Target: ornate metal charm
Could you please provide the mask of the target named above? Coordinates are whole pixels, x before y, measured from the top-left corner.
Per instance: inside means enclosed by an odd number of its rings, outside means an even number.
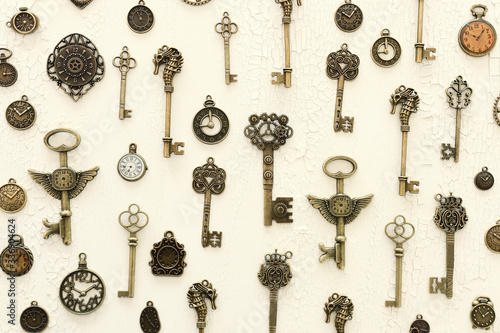
[[[345,0],[345,4],[342,5],[337,9],[335,17],[335,23],[339,29],[345,32],[353,32],[359,29],[362,24],[363,20],[363,14],[361,10],[357,5],[353,4],[351,0]]]
[[[95,45],[86,37],[80,34],[71,34],[61,40],[55,48],[53,53],[49,56],[47,64],[47,72],[51,80],[56,82],[58,86],[63,88],[65,92],[76,102],[84,95],[98,82],[104,77],[105,67],[103,58],[99,53]]]
[[[212,0],[184,0],[182,1],[190,5],[197,6],[203,5],[211,1]]]
[[[404,196],[408,192],[414,194],[419,193],[419,189],[415,188],[419,185],[419,181],[408,181],[408,177],[406,175],[407,151],[408,134],[410,130],[409,121],[411,114],[417,112],[420,100],[417,92],[411,88],[407,88],[402,84],[391,96],[390,100],[392,107],[391,114],[395,114],[398,103],[403,103],[399,113],[401,125],[402,139],[401,175],[398,177],[399,183],[399,195]]]
[[[93,0],[72,0],[70,1],[80,9],[83,9],[89,5]]]
[[[288,124],[289,118],[285,115],[279,116],[275,114],[268,115],[264,112],[261,116],[253,115],[249,117],[250,125],[247,126],[244,131],[245,136],[250,139],[252,144],[256,145],[259,150],[263,150],[264,157],[263,162],[264,194],[264,226],[271,226],[273,220],[279,223],[293,223],[291,210],[293,198],[289,197],[278,197],[273,202],[272,197],[274,174],[274,150],[278,150],[287,140],[293,136],[293,130]]]
[[[482,168],[482,171],[478,173],[475,177],[474,182],[476,187],[481,190],[486,190],[490,189],[493,185],[494,183],[494,179],[493,175],[489,172],[487,167],[486,166]]]
[[[119,114],[119,119],[122,120],[126,118],[131,118],[131,114],[132,110],[126,110],[125,107],[126,91],[127,79],[127,75],[130,69],[136,68],[137,63],[135,59],[130,57],[130,54],[127,46],[123,46],[120,56],[114,58],[113,62],[113,66],[117,67],[121,73],[120,103]]]
[[[419,315],[416,316],[416,319],[412,324],[410,328],[410,333],[430,333],[430,326],[427,321],[423,320],[423,316],[419,314]]]
[[[424,48],[424,43],[422,42],[423,30],[424,3],[424,0],[419,0],[418,18],[418,22],[417,43],[415,44],[416,54],[416,63],[422,63],[423,59],[431,60],[435,60],[436,56],[432,54],[436,53],[436,48]]]
[[[397,64],[401,58],[402,50],[400,45],[398,41],[390,36],[390,32],[387,28],[381,31],[381,37],[374,43],[372,47],[371,54],[372,58],[376,64],[382,67],[391,67]]]
[[[153,305],[153,301],[147,301],[147,307],[143,309],[141,313],[140,320],[140,324],[141,328],[144,333],[158,333],[161,328],[161,324],[158,313],[157,309]]]
[[[500,127],[500,120],[498,115],[500,112],[500,94],[496,99],[494,104],[493,111],[493,116],[498,126],[499,125]]]
[[[9,63],[7,63],[7,59],[8,59],[12,56],[12,52],[8,49],[4,48],[0,48],[0,87],[7,87],[11,86],[16,82],[18,77],[18,73],[15,67]]]
[[[489,297],[483,296],[478,296],[472,303],[472,308],[470,313],[470,317],[472,324],[473,329],[479,328],[489,330],[492,326],[496,318],[496,316],[493,303]]]
[[[0,255],[0,268],[7,274],[12,277],[18,277],[27,274],[31,269],[33,265],[34,259],[33,254],[29,248],[24,245],[23,237],[17,234],[13,234],[15,235],[9,236],[9,245],[4,249]]]
[[[197,327],[200,333],[203,333],[206,326],[206,319],[208,312],[208,308],[205,299],[208,299],[211,303],[212,309],[216,311],[216,299],[218,295],[216,289],[213,288],[212,284],[207,281],[208,280],[204,280],[200,283],[196,283],[191,286],[188,291],[187,296],[189,304],[189,307],[196,310],[198,318]]]
[[[31,127],[35,123],[36,119],[36,111],[32,104],[28,103],[28,97],[24,94],[21,99],[10,104],[6,110],[6,119],[9,125],[15,129],[20,130],[25,130]]]
[[[137,153],[137,146],[134,142],[129,145],[129,153],[122,156],[119,161],[117,166],[118,172],[123,179],[127,181],[137,181],[141,179],[145,174],[148,169],[146,162],[142,156]]]
[[[80,253],[79,258],[79,264],[78,269],[68,274],[61,283],[59,291],[59,296],[63,306],[72,313],[81,315],[93,312],[101,306],[105,296],[105,286],[100,276],[87,268],[86,253]]]
[[[166,231],[163,239],[159,242],[154,244],[153,248],[151,251],[151,256],[152,260],[149,264],[152,270],[152,274],[159,276],[163,275],[168,276],[178,276],[182,275],[187,264],[184,260],[186,256],[186,252],[184,249],[184,245],[177,242],[172,231]]]
[[[233,33],[234,34],[238,32],[238,24],[232,23],[230,18],[228,12],[224,12],[221,22],[215,25],[215,31],[220,34],[224,38],[225,70],[225,80],[226,86],[233,82],[237,82],[237,75],[233,74],[230,74],[230,63],[229,40]]]
[[[337,193],[333,195],[328,199],[319,198],[312,195],[307,196],[311,205],[315,208],[319,210],[321,214],[328,222],[337,226],[337,234],[335,246],[330,248],[325,247],[323,243],[319,243],[320,250],[324,252],[320,257],[318,261],[323,262],[327,259],[334,259],[339,269],[345,269],[345,244],[346,240],[345,233],[345,225],[353,222],[360,213],[363,208],[367,207],[373,197],[373,193],[360,198],[351,198],[344,194],[344,179],[351,177],[357,171],[357,164],[353,159],[343,156],[336,156],[326,160],[323,165],[323,170],[326,175],[332,178],[336,179],[336,183]],[[330,163],[338,160],[347,162],[351,164],[353,168],[351,172],[345,173],[339,171],[335,173],[331,173],[327,168]]]
[[[18,13],[14,15],[10,21],[6,23],[7,27],[14,29],[15,32],[22,34],[30,34],[36,31],[39,27],[39,21],[38,17],[34,14],[28,11],[28,7],[20,7]]]
[[[140,0],[138,5],[134,6],[129,12],[127,17],[129,26],[131,30],[137,33],[145,33],[150,31],[153,27],[155,22],[154,15],[151,9],[146,6],[144,1]]]
[[[11,178],[8,183],[0,187],[0,210],[1,210],[7,213],[15,213],[21,210],[25,207],[27,200],[27,194],[25,190],[21,186],[17,184],[15,179]]]
[[[23,330],[27,332],[32,332],[36,333],[44,331],[48,327],[49,319],[48,313],[42,308],[37,305],[39,304],[35,301],[31,301],[31,306],[23,311],[20,317],[20,324]]]
[[[210,95],[208,95],[204,104],[205,107],[196,114],[193,120],[193,132],[198,140],[206,144],[217,144],[224,140],[228,134],[230,126],[229,120],[226,114],[220,109],[215,107],[215,103]]]
[[[87,171],[81,171],[77,172],[68,166],[68,158],[67,153],[77,148],[81,142],[81,138],[78,133],[68,129],[55,129],[46,134],[44,138],[44,143],[49,149],[59,153],[60,157],[60,168],[51,173],[43,173],[32,170],[27,170],[34,181],[42,186],[46,192],[56,199],[61,200],[61,211],[60,213],[61,219],[59,223],[49,223],[47,219],[42,220],[43,225],[49,229],[43,235],[46,240],[51,234],[59,234],[65,245],[70,245],[72,240],[71,227],[71,219],[72,213],[70,209],[70,200],[78,196],[84,189],[89,181],[93,180],[98,173],[99,167],[95,167]],[[74,136],[76,142],[71,146],[63,144],[57,147],[50,145],[50,138],[59,133],[67,133]]]
[[[485,235],[485,243],[488,249],[493,252],[496,253],[500,253],[500,220],[498,220],[495,225],[489,228]]]
[[[352,316],[354,309],[353,302],[346,296],[335,293],[328,298],[328,302],[325,303],[324,311],[326,312],[326,323],[330,323],[331,315],[334,312],[336,312],[335,321],[335,326],[337,333],[344,333],[347,320],[352,320]]]
[[[287,259],[291,259],[293,257],[293,253],[289,251],[284,254],[279,254],[276,248],[275,253],[265,255],[265,262],[261,265],[258,277],[262,284],[270,289],[270,305],[269,328],[269,332],[276,332],[277,323],[278,293],[279,289],[288,285],[292,277],[290,266],[287,262]]]
[[[458,38],[460,46],[465,53],[472,56],[479,57],[489,54],[494,48],[496,44],[497,38],[496,30],[492,24],[484,19],[488,11],[488,7],[484,5],[474,5],[471,9],[472,14],[475,18],[464,25],[460,30]]]

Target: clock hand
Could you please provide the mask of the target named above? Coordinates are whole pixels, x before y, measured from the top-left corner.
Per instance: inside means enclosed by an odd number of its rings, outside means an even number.
[[[493,236],[498,239],[500,239],[500,237],[498,233],[493,233]]]
[[[11,199],[18,193],[19,189],[18,189],[11,195],[10,195],[7,193],[5,193],[5,197],[6,196],[10,199]]]
[[[485,177],[482,176],[481,178],[483,181],[487,181],[490,177],[489,175]]]
[[[480,38],[483,34],[485,30],[484,27],[481,33],[480,33],[476,40],[479,41]]]
[[[355,9],[350,13],[352,14],[348,15],[344,13],[348,18],[351,18],[355,12],[356,12],[357,8],[353,8]]]
[[[82,292],[76,288],[74,287],[71,289],[73,290],[80,294],[80,296],[84,296],[83,293],[84,292]]]

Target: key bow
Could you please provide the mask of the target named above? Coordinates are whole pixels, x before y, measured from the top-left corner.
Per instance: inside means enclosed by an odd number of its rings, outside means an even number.
[[[215,31],[220,34],[221,34],[223,38],[230,38],[232,34],[236,34],[238,32],[239,28],[237,24],[232,22],[229,16],[228,12],[224,12],[223,17],[220,23],[215,24]]]
[[[130,57],[130,54],[127,46],[124,46],[122,50],[121,54],[113,59],[113,66],[117,67],[119,69],[121,73],[126,73],[131,69],[135,68],[137,64],[135,58]]]
[[[402,245],[414,236],[415,232],[415,227],[411,223],[407,222],[404,216],[398,215],[394,220],[394,221],[386,225],[385,232],[388,238],[398,245]],[[407,231],[411,230],[408,235]]]

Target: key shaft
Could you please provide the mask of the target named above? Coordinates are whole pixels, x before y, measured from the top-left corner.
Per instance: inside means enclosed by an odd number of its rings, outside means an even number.
[[[418,63],[422,63],[423,59],[431,60],[435,60],[437,58],[432,54],[436,52],[436,48],[429,48],[425,49],[424,43],[422,42],[423,38],[423,29],[424,7],[424,0],[419,0],[418,13],[418,21],[417,38],[417,42],[415,45],[416,52],[416,56],[415,61]]]
[[[451,299],[453,296],[453,287],[454,265],[455,239],[455,232],[448,232],[446,236],[446,243],[447,241],[446,250],[446,261],[447,265],[446,272],[446,296]]]
[[[135,291],[135,282],[136,260],[136,250],[138,238],[136,237],[136,233],[130,233],[129,242],[129,270],[128,291],[118,291],[118,297],[122,297],[133,298]]]

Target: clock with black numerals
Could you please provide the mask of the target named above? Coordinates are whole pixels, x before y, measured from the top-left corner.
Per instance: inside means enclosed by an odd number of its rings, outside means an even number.
[[[20,324],[23,330],[27,332],[36,333],[44,331],[47,327],[49,322],[49,317],[47,313],[43,308],[39,307],[37,302],[33,301],[29,307],[23,311],[20,317]]]
[[[148,169],[148,168],[144,159],[142,156],[136,153],[137,149],[137,145],[133,142],[129,147],[129,153],[121,157],[119,161],[117,166],[118,172],[122,178],[128,181],[137,181],[143,177]]]
[[[345,32],[353,32],[359,29],[363,21],[363,14],[361,10],[357,5],[353,4],[351,0],[345,0],[345,4],[341,5],[337,10],[335,16],[335,23],[339,29]]]
[[[483,5],[476,5],[471,8],[472,15],[477,18],[468,22],[461,28],[458,38],[459,43],[463,51],[469,55],[479,57],[487,55],[494,49],[497,39],[496,31],[491,23],[483,19],[489,9]]]

